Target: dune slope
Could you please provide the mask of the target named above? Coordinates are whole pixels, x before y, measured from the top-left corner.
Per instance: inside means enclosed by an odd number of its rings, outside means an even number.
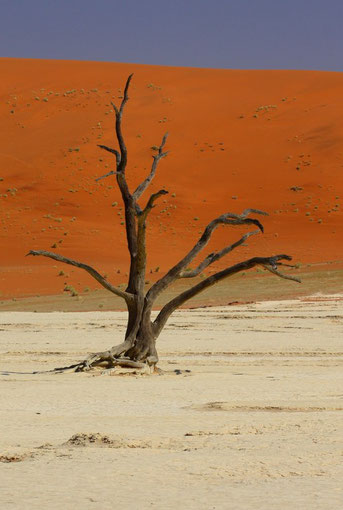
[[[98,143],[114,146],[112,101],[119,102],[127,76],[135,72],[123,125],[129,152],[128,179],[132,188],[141,181],[150,169],[154,147],[159,144],[164,132],[169,131],[168,147],[170,154],[161,163],[150,191],[155,191],[165,186],[170,192],[151,215],[148,232],[149,270],[148,279],[152,280],[165,271],[191,247],[206,224],[217,215],[229,211],[238,213],[248,206],[268,211],[270,216],[264,220],[265,235],[251,237],[248,244],[221,261],[217,268],[254,255],[266,256],[277,253],[290,253],[296,262],[311,264],[338,260],[343,235],[340,226],[342,220],[343,116],[343,73],[295,71],[249,71],[178,68],[109,63],[8,59],[0,59],[1,76],[0,91],[0,143],[1,291],[2,297],[61,293],[67,283],[80,291],[98,286],[88,275],[42,258],[24,257],[30,249],[47,249],[93,265],[115,283],[124,283],[128,267],[122,209],[115,181],[109,178],[96,183],[95,179],[113,168],[114,158],[97,148]],[[215,234],[207,252],[236,240],[243,231],[221,228]]]

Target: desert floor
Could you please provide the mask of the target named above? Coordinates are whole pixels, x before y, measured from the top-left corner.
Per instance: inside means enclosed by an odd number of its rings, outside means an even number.
[[[342,387],[342,357],[343,301],[340,295],[177,311],[171,319],[159,341],[160,363],[165,375],[128,374],[123,371],[111,376],[99,372],[59,375],[45,374],[33,375],[2,373],[1,378],[1,489],[0,508],[37,509],[113,509],[183,508],[192,509],[339,509],[343,504],[342,423],[343,400]],[[1,316],[1,371],[29,372],[67,364],[120,341],[125,327],[125,314],[121,312],[49,313],[3,312]]]

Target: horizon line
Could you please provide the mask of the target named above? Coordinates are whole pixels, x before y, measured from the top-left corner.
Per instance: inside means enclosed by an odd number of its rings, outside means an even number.
[[[14,57],[0,56],[0,60],[28,60],[54,62],[52,61],[61,62],[80,62],[100,64],[113,64],[132,65],[146,67],[160,67],[164,68],[189,69],[223,71],[279,71],[302,72],[309,72],[332,73],[342,74],[343,70],[339,71],[327,69],[307,68],[270,68],[246,67],[242,68],[216,67],[209,67],[193,66],[179,65],[151,64],[136,62],[113,61],[103,60],[74,59],[56,58],[28,57]]]

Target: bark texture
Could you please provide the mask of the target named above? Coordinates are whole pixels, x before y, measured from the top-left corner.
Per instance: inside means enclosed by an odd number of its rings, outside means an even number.
[[[163,189],[150,195],[144,207],[138,202],[151,183],[156,173],[159,162],[169,154],[165,150],[168,134],[164,135],[152,162],[151,170],[147,176],[138,186],[135,191],[131,192],[126,180],[127,150],[122,130],[122,119],[125,106],[129,98],[128,93],[132,75],[127,78],[122,101],[119,107],[112,103],[115,114],[115,131],[118,148],[113,148],[103,145],[98,146],[115,157],[114,169],[96,179],[99,180],[115,176],[122,198],[125,210],[125,220],[127,243],[130,259],[130,269],[127,287],[125,292],[114,286],[96,270],[88,265],[48,251],[29,251],[28,256],[45,256],[57,261],[78,267],[86,271],[106,289],[125,300],[128,312],[128,321],[124,341],[106,351],[93,354],[85,360],[67,367],[61,367],[53,370],[57,372],[66,370],[83,371],[99,365],[111,368],[119,365],[132,368],[155,367],[158,361],[156,341],[168,319],[175,310],[197,294],[220,281],[237,273],[260,265],[280,277],[300,282],[297,278],[280,273],[279,266],[288,264],[281,262],[291,260],[291,256],[283,254],[266,257],[255,257],[231,266],[204,279],[167,303],[162,309],[155,320],[151,320],[151,312],[158,296],[178,278],[192,278],[197,276],[208,267],[241,245],[251,236],[263,231],[263,226],[260,221],[250,215],[267,215],[262,210],[246,209],[241,214],[225,213],[210,222],[197,242],[190,251],[145,293],[144,288],[146,269],[146,226],[149,215],[159,198],[169,192]],[[236,226],[240,225],[255,226],[257,230],[249,231],[234,243],[208,255],[193,269],[190,265],[210,241],[213,232],[220,225]]]

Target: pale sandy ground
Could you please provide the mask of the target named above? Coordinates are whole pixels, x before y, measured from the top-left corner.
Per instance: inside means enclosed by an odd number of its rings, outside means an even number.
[[[91,374],[35,375],[1,375],[1,477],[0,507],[6,509],[151,509],[306,509],[331,510],[343,507],[342,418],[343,410],[342,361],[343,301],[325,299],[317,301],[298,300],[179,311],[171,319],[159,343],[161,366],[167,373],[163,376],[95,376]],[[121,340],[126,316],[120,312],[54,313],[5,312],[1,314],[1,370],[27,371],[64,365]],[[176,376],[174,369],[191,370]]]

